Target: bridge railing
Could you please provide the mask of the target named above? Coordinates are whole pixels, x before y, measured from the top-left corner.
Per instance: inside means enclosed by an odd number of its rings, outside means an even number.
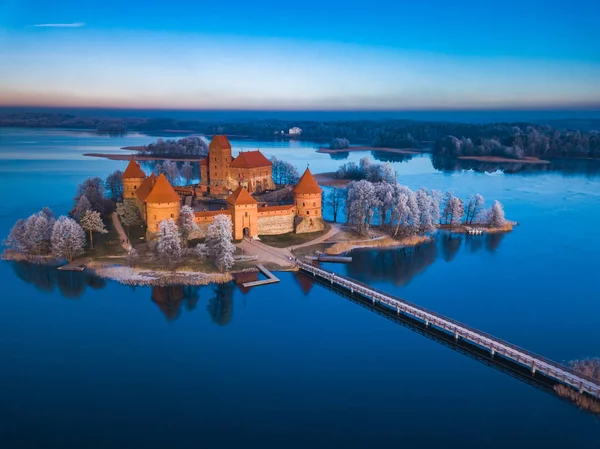
[[[452,324],[459,329],[468,331],[499,345],[510,348],[518,353],[516,358],[518,359],[519,354],[525,355],[532,359],[542,362],[562,372],[571,374],[579,379],[585,380],[591,383],[594,390],[600,393],[600,386],[597,380],[576,371],[569,367],[546,358],[535,353],[501,339],[431,310],[405,300],[395,297],[361,282],[299,261],[297,261],[298,266],[307,271],[317,274],[321,277],[328,280],[334,280],[342,285],[349,284],[350,287],[355,286],[355,290],[363,289],[380,297],[389,298],[392,302],[390,306],[396,308],[395,302],[402,304],[428,315],[435,317],[444,322]],[[553,375],[561,376],[556,371]],[[345,282],[338,282],[341,280]]]

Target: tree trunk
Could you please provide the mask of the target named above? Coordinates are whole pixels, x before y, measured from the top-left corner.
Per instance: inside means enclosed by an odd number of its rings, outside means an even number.
[[[92,231],[91,229],[89,230],[90,236],[90,249],[93,249],[93,240]]]

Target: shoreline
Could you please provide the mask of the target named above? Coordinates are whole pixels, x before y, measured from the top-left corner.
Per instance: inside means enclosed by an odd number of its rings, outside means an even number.
[[[335,243],[324,251],[325,254],[332,255],[339,255],[348,253],[356,249],[370,248],[373,249],[386,249],[404,247],[415,247],[431,241],[433,237],[424,235],[420,236],[414,236],[408,237],[398,240],[388,236],[381,238],[376,238],[368,240],[360,240]]]
[[[82,155],[88,157],[92,157],[105,158],[111,160],[118,160],[127,161],[131,159],[144,161],[167,160],[181,162],[200,162],[203,158],[179,158],[173,157],[151,156],[132,154],[129,155],[125,154],[92,153],[91,153],[85,153]]]
[[[501,157],[493,156],[460,156],[455,159],[462,160],[471,160],[481,162],[504,164],[539,164],[543,165],[552,163],[551,161],[545,160],[540,159],[536,157],[526,157],[522,159],[513,159]]]
[[[349,179],[339,179],[335,177],[336,172],[325,172],[321,173],[313,175],[316,180],[321,186],[346,188],[349,183],[353,181]]]
[[[334,154],[350,152],[369,151],[385,152],[388,153],[398,154],[413,155],[422,154],[426,151],[422,151],[414,149],[402,149],[382,147],[358,146],[352,146],[347,148],[341,149],[333,149],[326,147],[320,147],[317,151],[317,153],[328,154]]]

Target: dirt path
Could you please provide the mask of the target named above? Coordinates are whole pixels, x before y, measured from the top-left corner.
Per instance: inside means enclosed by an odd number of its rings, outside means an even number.
[[[318,244],[323,242],[334,236],[336,234],[341,230],[340,224],[332,223],[331,228],[327,233],[311,241],[296,245],[294,245],[284,248],[289,251],[292,251],[300,248]]]
[[[294,262],[289,259],[294,257],[287,248],[277,248],[269,246],[257,240],[244,240],[236,246],[243,249],[243,250],[246,255],[258,255],[258,263],[272,263],[281,267],[290,268],[294,266]]]
[[[112,221],[121,241],[122,246],[125,250],[129,251],[133,248],[132,247],[126,234],[121,224],[117,214],[118,213],[114,212],[112,214]]]

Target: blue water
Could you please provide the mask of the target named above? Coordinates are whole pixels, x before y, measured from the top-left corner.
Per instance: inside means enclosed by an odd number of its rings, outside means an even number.
[[[2,286],[0,322],[0,435],[3,447],[169,448],[190,447],[441,447],[456,448],[557,447],[596,447],[600,423],[594,417],[554,397],[369,312],[297,274],[280,272],[281,283],[242,293],[234,284],[188,289],[133,288],[97,280],[87,274],[58,274],[56,270],[0,262]],[[599,248],[596,228],[600,218],[600,176],[555,173],[515,174],[435,171],[427,155],[394,164],[402,184],[452,190],[462,197],[475,192],[503,201],[509,218],[521,222],[514,232],[501,238],[441,239],[416,251],[356,251],[351,266],[329,264],[331,268],[559,361],[600,355],[600,279],[595,275]],[[136,135],[111,139],[80,131],[0,129],[0,166],[5,206],[0,216],[0,234],[5,236],[14,221],[48,204],[60,214],[69,210],[76,184],[91,175],[105,176],[125,163],[80,156],[86,152],[118,152],[121,146],[152,142],[155,137]],[[234,141],[234,148],[260,147],[266,154],[290,159],[301,169],[308,163],[314,172],[332,170],[341,162],[316,152],[312,144]],[[351,154],[347,160],[356,160],[364,154]]]

